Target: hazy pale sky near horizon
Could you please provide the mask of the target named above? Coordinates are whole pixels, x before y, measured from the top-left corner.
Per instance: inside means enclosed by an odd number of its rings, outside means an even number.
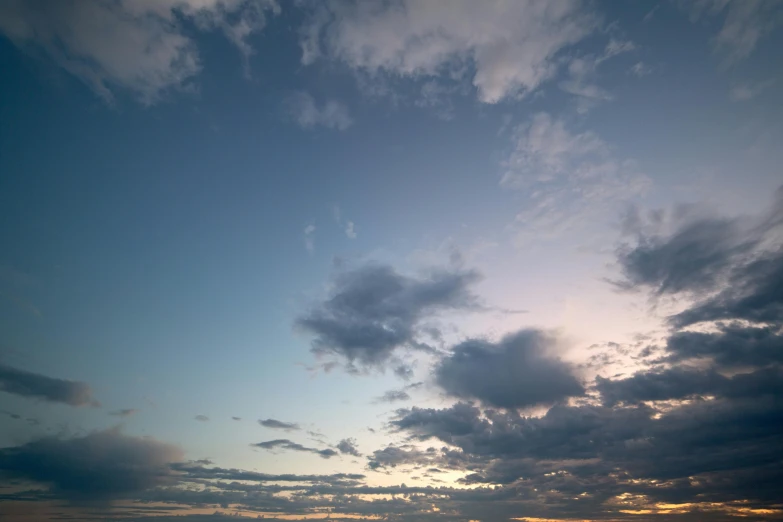
[[[6,0],[0,6],[0,469],[11,485],[0,491],[0,511],[14,520],[37,520],[89,510],[101,517],[208,513],[217,509],[276,515],[386,516],[390,520],[618,519],[662,516],[783,518],[781,440],[783,373],[781,224],[783,220],[783,3],[777,0],[607,1],[452,1],[101,0],[92,2]]]

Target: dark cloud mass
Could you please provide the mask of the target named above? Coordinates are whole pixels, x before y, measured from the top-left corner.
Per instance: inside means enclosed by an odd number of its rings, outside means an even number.
[[[274,450],[278,449],[302,452],[314,453],[325,459],[338,455],[337,451],[329,448],[321,449],[306,447],[302,445],[286,439],[277,439],[253,444],[252,446],[268,450]]]
[[[488,405],[509,408],[515,408],[554,403],[568,397],[582,395],[584,390],[578,379],[571,372],[571,367],[551,354],[558,341],[552,336],[539,330],[524,330],[505,337],[497,343],[478,340],[468,340],[456,346],[451,355],[443,359],[435,369],[436,382],[448,393],[456,397],[467,399],[477,399]]]
[[[327,299],[296,320],[296,327],[313,335],[312,350],[318,354],[333,354],[366,366],[377,366],[387,361],[395,349],[403,347],[416,347],[423,344],[417,341],[423,320],[441,311],[467,309],[476,306],[476,300],[469,290],[469,286],[478,280],[478,275],[473,271],[458,272],[436,271],[420,278],[403,276],[389,266],[372,264],[354,270],[341,273],[334,280],[334,287]]]
[[[263,419],[258,421],[259,424],[265,427],[273,429],[279,429],[285,431],[296,431],[301,429],[298,424],[289,422],[285,422],[278,420],[269,418],[271,419]]]
[[[147,438],[137,438],[122,434],[118,428],[108,430],[95,432],[84,436],[64,439],[49,436],[20,446],[0,449],[0,473],[12,478],[29,480],[48,485],[56,492],[72,500],[99,500],[119,497],[175,481],[169,465],[183,459],[183,452],[177,447]]]
[[[663,237],[659,235],[647,235],[639,231],[636,245],[632,248],[624,248],[619,251],[618,258],[626,279],[621,285],[628,287],[644,285],[653,288],[657,294],[671,294],[686,291],[698,292],[711,290],[720,280],[734,257],[747,251],[753,242],[743,240],[738,224],[732,221],[723,219],[701,219],[686,224],[669,237]]]
[[[92,391],[86,383],[49,377],[22,370],[0,363],[0,391],[26,397],[67,404],[73,406],[93,405],[97,404],[92,397]]]
[[[471,521],[502,522],[513,519],[636,521],[659,520],[710,521],[783,519],[780,493],[783,489],[783,313],[780,288],[783,260],[779,231],[783,210],[776,208],[753,222],[727,219],[688,221],[668,235],[646,235],[637,248],[618,252],[627,287],[648,290],[653,298],[672,297],[685,309],[668,320],[662,341],[641,337],[636,346],[645,359],[631,376],[597,376],[594,382],[580,383],[569,365],[557,358],[558,340],[546,332],[528,328],[493,342],[473,339],[458,344],[434,364],[434,383],[461,402],[438,408],[413,407],[396,409],[386,427],[396,441],[365,453],[367,474],[277,474],[213,467],[207,460],[183,462],[180,450],[153,440],[127,437],[115,429],[70,439],[48,438],[0,450],[0,478],[41,483],[52,489],[5,494],[0,498],[94,500],[132,498],[147,505],[190,506],[304,517],[329,513],[329,519],[384,519],[405,522]],[[369,366],[394,360],[392,350],[415,342],[420,319],[437,310],[472,306],[466,274],[443,274],[421,279],[406,278],[385,267],[371,267],[343,275],[329,299],[302,319],[300,325],[315,336],[314,347]],[[353,438],[320,450],[284,438],[250,445],[262,450],[310,453],[325,458],[361,455]],[[371,485],[377,474],[406,477],[410,474],[435,482],[456,476],[460,487]],[[297,424],[267,418],[258,423],[273,429],[298,430]],[[396,400],[421,382],[383,395]],[[552,405],[543,415],[527,407]],[[607,350],[631,349],[608,341]]]
[[[362,456],[358,450],[355,439],[343,439],[335,446],[341,453],[346,454],[354,456]]]

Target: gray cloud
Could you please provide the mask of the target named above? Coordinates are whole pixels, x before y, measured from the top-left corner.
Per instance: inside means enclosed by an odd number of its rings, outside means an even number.
[[[0,391],[22,396],[67,404],[73,406],[98,405],[92,397],[92,391],[86,383],[49,377],[22,370],[0,363]]]
[[[354,456],[362,456],[358,450],[355,439],[343,439],[335,446],[341,453],[346,454]]]
[[[134,414],[139,412],[139,410],[138,409],[128,408],[129,409],[124,409],[116,410],[109,412],[109,415],[113,416],[122,417],[128,417],[134,415]]]
[[[72,500],[98,500],[118,497],[173,482],[174,477],[169,467],[170,463],[182,460],[184,454],[179,448],[147,438],[138,438],[125,435],[115,428],[109,430],[94,432],[84,436],[66,439],[47,437],[23,445],[0,450],[0,471],[7,476],[29,480],[48,485],[56,492]]]
[[[658,401],[673,400],[704,396],[714,396],[726,398],[738,398],[772,396],[783,396],[783,368],[767,368],[747,373],[741,373],[728,378],[712,369],[702,370],[694,368],[683,368],[675,367],[660,371],[640,372],[626,379],[614,380],[597,377],[596,389],[600,392],[604,405],[613,406],[621,402],[632,404],[644,401]]]
[[[314,453],[325,459],[328,459],[339,454],[334,450],[329,448],[320,450],[316,448],[306,447],[302,445],[286,439],[277,439],[259,443],[251,444],[251,446],[263,449],[270,450],[280,449],[293,451]]]
[[[262,426],[273,429],[279,429],[285,431],[296,431],[301,429],[297,423],[286,422],[274,419],[268,418],[270,419],[262,419],[257,422]]]
[[[378,366],[388,361],[395,349],[405,347],[415,347],[421,321],[441,311],[467,309],[476,306],[476,299],[467,288],[479,278],[475,272],[455,272],[437,271],[420,278],[403,276],[389,266],[373,264],[339,274],[334,281],[334,287],[327,299],[296,320],[296,327],[315,336],[311,347],[314,353],[336,355],[365,366]]]
[[[241,417],[235,416],[231,416],[232,420],[237,421],[241,421],[242,419]]]
[[[208,417],[204,415],[197,415],[193,418],[196,420],[201,422],[205,422],[209,421],[209,417]]]
[[[442,359],[435,370],[436,382],[448,393],[456,397],[480,400],[488,405],[507,408],[515,408],[554,403],[569,397],[582,395],[584,390],[578,379],[571,372],[571,367],[551,354],[558,341],[552,336],[539,330],[523,330],[505,337],[497,343],[478,340],[468,340],[456,346],[451,355]]]
[[[635,246],[631,248],[625,247],[617,254],[624,274],[627,279],[619,284],[628,288],[644,285],[653,288],[657,294],[669,294],[687,291],[702,292],[710,290],[718,283],[735,256],[747,251],[750,245],[743,240],[741,231],[736,222],[723,219],[702,219],[691,223],[687,223],[668,237],[657,235],[648,236],[640,233]]]
[[[743,326],[735,323],[720,326],[717,332],[706,333],[689,331],[675,332],[667,341],[667,352],[663,361],[675,363],[691,359],[708,361],[720,368],[727,369],[765,366],[774,363],[783,363],[783,336],[778,327],[760,326]]]
[[[406,401],[411,399],[410,395],[404,390],[388,390],[381,396],[376,398],[373,402],[380,403],[391,403],[399,401]]]

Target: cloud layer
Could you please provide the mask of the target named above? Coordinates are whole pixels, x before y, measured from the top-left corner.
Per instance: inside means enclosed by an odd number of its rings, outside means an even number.
[[[49,377],[22,370],[0,363],[0,391],[26,397],[48,401],[62,403],[73,406],[96,405],[96,401],[92,397],[92,391],[86,383]]]

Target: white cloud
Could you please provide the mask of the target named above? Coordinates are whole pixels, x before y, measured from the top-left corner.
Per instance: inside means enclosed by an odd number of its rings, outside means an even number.
[[[352,239],[356,239],[357,235],[354,223],[351,221],[347,221],[346,224],[345,229],[345,233],[348,238]]]
[[[562,120],[556,119],[545,113],[538,113],[529,123],[516,127],[513,139],[513,150],[503,165],[504,171],[500,184],[505,188],[522,191],[526,198],[516,220],[518,229],[555,234],[588,221],[585,215],[607,210],[607,203],[629,200],[643,193],[649,182],[633,161],[616,158],[610,146],[592,131],[576,133],[570,131]]]
[[[559,83],[559,87],[564,91],[577,97],[577,109],[579,113],[584,113],[603,101],[609,101],[613,99],[612,95],[605,89],[596,84],[597,69],[600,64],[620,54],[635,50],[635,44],[630,41],[622,41],[611,38],[603,53],[598,56],[588,55],[572,59],[568,67],[569,78]]]
[[[715,50],[725,55],[726,64],[733,64],[749,56],[754,50],[759,41],[783,24],[783,14],[780,0],[692,0],[680,2],[681,6],[691,12],[691,18],[695,21],[705,16],[720,16],[725,13],[723,26],[713,40]]]
[[[634,74],[635,76],[640,77],[647,75],[652,73],[652,68],[641,61],[639,61],[630,68],[630,72]]]
[[[505,98],[529,93],[554,75],[557,68],[555,57],[561,50],[581,40],[597,27],[599,21],[579,0],[507,1],[437,0],[400,0],[352,3],[339,0],[318,3],[301,32],[302,60],[306,65],[321,57],[339,60],[353,68],[369,74],[384,72],[408,78],[470,75],[479,99],[486,103],[495,103]]]
[[[767,80],[767,81],[756,83],[744,83],[733,86],[730,91],[730,96],[733,101],[746,101],[756,97],[767,88],[774,84],[774,80]]]
[[[4,0],[0,5],[0,31],[17,46],[46,56],[58,65],[84,82],[109,104],[114,101],[114,90],[118,88],[128,90],[144,104],[153,104],[167,90],[183,88],[201,69],[196,43],[182,30],[178,17],[189,18],[199,30],[220,30],[236,45],[246,58],[253,52],[246,37],[264,27],[266,12],[278,13],[279,8],[275,0],[178,0],[166,1],[144,0],[62,0],[52,1]]]
[[[335,100],[329,100],[319,107],[315,100],[309,93],[303,92],[297,92],[288,97],[287,103],[288,109],[291,116],[297,124],[304,128],[309,129],[319,126],[340,130],[345,130],[353,124],[347,107],[343,104]]]
[[[315,225],[310,224],[305,227],[304,231],[304,242],[306,250],[311,254],[314,252],[314,233],[316,229]]]

